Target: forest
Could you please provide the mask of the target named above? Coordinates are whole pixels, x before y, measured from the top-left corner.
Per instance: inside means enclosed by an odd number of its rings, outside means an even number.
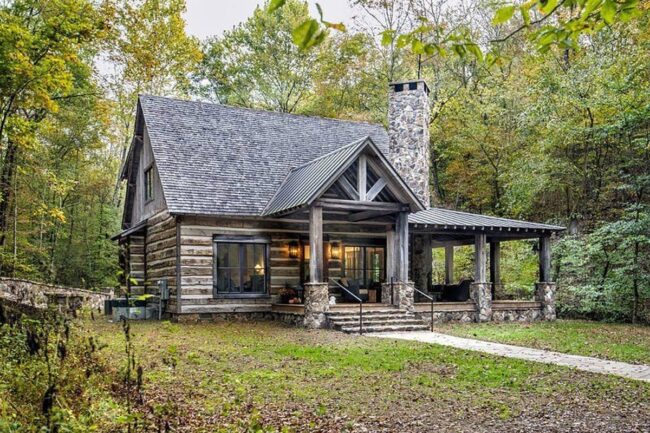
[[[427,81],[431,90],[432,190],[435,206],[564,225],[568,230],[553,240],[554,276],[559,285],[559,311],[566,316],[625,321],[650,321],[650,7],[648,0],[546,0],[502,4],[480,0],[350,0],[356,18],[345,25],[326,21],[327,1],[322,1],[321,17],[310,17],[308,3],[299,0],[271,1],[260,5],[247,20],[220,34],[201,41],[187,32],[184,0],[7,0],[0,3],[0,275],[85,288],[103,288],[117,285],[119,247],[110,238],[120,231],[123,188],[117,177],[131,138],[137,95],[144,93],[301,114],[386,123],[388,82],[419,77]],[[505,274],[511,268],[509,284],[514,288],[535,278],[535,244],[521,241],[504,252]]]

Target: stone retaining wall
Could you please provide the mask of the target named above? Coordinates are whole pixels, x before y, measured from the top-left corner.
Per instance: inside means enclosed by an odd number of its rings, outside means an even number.
[[[82,306],[91,308],[95,310],[103,310],[104,306],[104,301],[113,297],[112,288],[110,291],[102,292],[60,286],[19,279],[0,277],[0,297],[15,303],[29,306],[33,308],[44,309],[53,304],[61,305],[65,305],[71,308],[76,308]]]
[[[491,312],[490,321],[499,322],[517,321],[518,322],[530,322],[544,319],[542,303],[533,301],[494,301],[491,306]],[[463,322],[461,323],[477,322],[479,313],[474,302],[444,302],[442,303],[434,303],[433,319],[434,323]],[[431,322],[431,306],[427,303],[416,303],[415,308],[416,314],[423,320],[429,323]]]
[[[251,312],[229,313],[210,313],[172,315],[172,321],[180,323],[194,323],[202,321],[220,322],[223,321],[248,322],[271,321],[278,321],[293,326],[303,327],[305,320],[303,314],[299,314],[287,312],[272,312]]]

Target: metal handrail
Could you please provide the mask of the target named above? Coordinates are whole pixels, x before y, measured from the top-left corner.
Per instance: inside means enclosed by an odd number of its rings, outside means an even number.
[[[413,285],[402,281],[401,280],[397,280],[397,281],[414,289],[414,290],[422,295],[426,298],[430,300],[431,308],[431,331],[434,332],[434,316],[433,318],[434,312],[434,298],[426,293],[418,289]]]
[[[358,302],[359,302],[359,321],[360,335],[363,335],[363,306],[362,308],[363,303],[362,299],[353,293],[344,286],[338,282],[334,279],[330,277],[329,280],[331,281],[350,295]]]

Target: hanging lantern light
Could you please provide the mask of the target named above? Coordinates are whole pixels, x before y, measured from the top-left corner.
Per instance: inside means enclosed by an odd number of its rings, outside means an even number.
[[[289,251],[288,249],[289,254],[289,258],[293,259],[297,259],[299,256],[299,246],[298,242],[293,241],[289,243]]]
[[[339,242],[334,242],[330,244],[330,256],[332,260],[339,260],[341,256],[341,246]]]

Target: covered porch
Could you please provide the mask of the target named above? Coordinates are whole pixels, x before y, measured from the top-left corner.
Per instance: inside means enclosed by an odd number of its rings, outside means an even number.
[[[429,296],[415,296],[416,311],[424,311],[433,300],[446,306],[438,309],[447,311],[462,310],[463,303],[473,303],[475,307],[475,321],[531,320],[542,319],[555,320],[555,285],[551,276],[551,235],[565,228],[558,226],[481,215],[435,208],[410,215],[412,257],[410,275],[417,290]],[[501,267],[503,243],[519,240],[534,240],[538,263],[537,279],[531,296],[504,299],[497,294],[502,293],[503,281]],[[455,251],[462,246],[473,246],[472,273],[454,280]],[[437,248],[444,250],[444,281],[434,281],[432,277],[432,253]],[[447,314],[448,318],[470,322],[471,315]],[[439,315],[438,319],[444,321],[446,315]]]

